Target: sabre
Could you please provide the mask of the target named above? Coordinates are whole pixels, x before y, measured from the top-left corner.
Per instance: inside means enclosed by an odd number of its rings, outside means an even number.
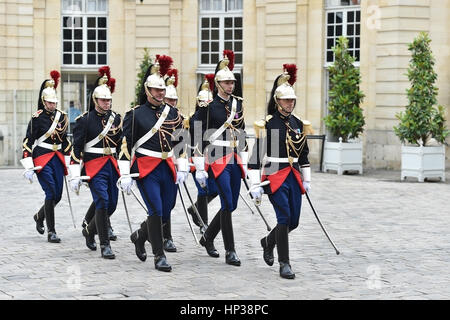
[[[129,177],[131,178],[140,176],[139,175],[139,173],[132,173],[134,174],[125,175],[121,176],[116,183],[117,188],[121,191],[124,207],[128,223],[130,231],[130,233],[133,233],[130,220],[125,198],[124,191],[121,187],[120,183],[122,178]]]
[[[185,182],[183,182],[185,190],[191,203],[193,209],[197,217],[201,223],[202,227],[204,227],[206,229],[207,227],[203,221],[197,208],[193,202],[193,201],[187,187]]]
[[[308,201],[315,216],[319,224],[330,242],[334,248],[336,252],[337,255],[341,254],[340,253],[335,245],[329,236],[327,232],[321,222],[315,210],[309,197],[308,192],[305,191],[306,196]]]
[[[192,227],[192,225],[189,219],[187,210],[182,196],[181,190],[178,184],[177,186],[178,190],[182,204],[183,208],[185,212],[188,223],[191,231],[197,244],[199,244],[198,240]]]
[[[261,212],[258,206],[255,205],[255,207],[263,220],[266,226],[268,231],[271,231],[271,229]],[[244,179],[242,179],[244,182],[246,188],[250,193],[250,189],[248,185],[246,180]],[[263,182],[265,186],[267,184],[271,182],[268,182],[268,183]],[[252,200],[253,198],[254,197],[250,194],[249,194]]]
[[[64,176],[64,179],[66,191],[69,205],[71,217],[72,217],[73,225],[76,230],[76,226],[73,211],[71,203],[71,201],[69,193],[68,185],[66,176]]]
[[[239,194],[241,198],[247,206],[251,211],[252,214],[254,214],[254,212],[252,208],[250,206],[246,200],[242,195],[241,193]]]
[[[135,198],[144,210],[148,213],[148,210],[147,209],[141,201],[137,196],[134,191],[135,190],[131,190],[131,192]]]
[[[130,220],[127,207],[126,203],[125,194],[124,196],[124,191],[121,191],[123,202],[125,210],[128,223],[130,229],[130,233],[133,233]]]

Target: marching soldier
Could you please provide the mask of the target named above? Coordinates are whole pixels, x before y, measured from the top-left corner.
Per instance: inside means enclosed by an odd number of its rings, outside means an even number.
[[[194,181],[197,188],[197,200],[195,205],[206,227],[208,223],[208,205],[218,194],[218,193],[214,177],[208,177],[206,181],[206,185],[201,186],[195,177],[195,167],[191,167],[191,172],[194,178]],[[198,112],[199,108],[203,107],[207,107],[209,103],[213,100],[213,96],[212,92],[214,87],[214,74],[207,74],[202,84],[201,84],[197,95],[195,112]],[[200,227],[200,232],[204,233],[206,230],[201,224],[191,205],[188,210],[192,217],[194,223]],[[193,131],[194,127],[193,119],[197,116],[193,115],[189,120],[190,122],[189,126],[191,138],[195,136]],[[198,154],[202,153],[198,149],[201,142],[193,140],[191,144],[192,150],[197,150]],[[204,171],[208,171],[206,167]]]
[[[46,222],[48,235],[48,242],[57,243],[61,241],[57,235],[55,229],[55,223],[54,208],[61,199],[62,195],[64,175],[67,175],[66,160],[64,155],[68,156],[70,153],[71,144],[67,137],[68,119],[67,114],[56,108],[58,102],[56,91],[60,75],[58,71],[54,70],[50,73],[51,79],[44,80],[40,89],[38,104],[38,109],[33,115],[28,125],[26,135],[23,142],[23,158],[21,162],[25,169],[24,176],[31,182],[36,171],[38,180],[45,193],[45,201],[39,212],[34,215],[37,230],[40,234],[44,234],[44,218]]]
[[[182,128],[182,118],[178,110],[163,102],[166,94],[166,86],[163,78],[166,74],[172,62],[171,58],[167,56],[157,56],[157,60],[149,67],[142,88],[140,105],[127,112],[124,119],[124,129],[119,164],[121,175],[120,188],[130,194],[133,182],[130,173],[139,173],[137,180],[137,185],[147,208],[148,217],[146,221],[141,224],[141,228],[135,231],[131,236],[131,241],[135,244],[136,254],[140,260],[146,261],[145,241],[148,239],[151,244],[154,257],[155,268],[160,271],[170,272],[172,268],[168,262],[164,253],[162,225],[170,219],[170,214],[176,199],[177,184],[181,184],[186,180],[188,169],[188,161],[185,153],[176,153],[176,142],[173,137],[175,131]]]
[[[96,87],[92,94],[90,110],[77,118],[73,133],[73,148],[71,162],[69,169],[72,177],[71,182],[71,189],[78,193],[81,182],[81,174],[89,177],[89,187],[94,201],[95,214],[84,228],[82,233],[86,240],[87,247],[92,250],[96,250],[95,235],[98,232],[101,250],[101,256],[106,259],[114,259],[115,255],[111,249],[108,231],[109,225],[109,216],[116,210],[118,198],[118,191],[116,185],[119,175],[119,170],[116,159],[117,153],[117,145],[120,141],[122,133],[122,121],[120,115],[111,110],[112,94],[115,88],[115,79],[111,78],[109,66],[99,68],[100,77],[96,81]],[[81,159],[84,163],[81,171],[80,165]]]
[[[167,77],[165,81],[166,87],[166,93],[164,99],[164,103],[179,112],[177,105],[178,101],[178,97],[176,88],[178,83],[178,73],[177,69],[169,69],[167,73]],[[176,252],[177,248],[173,242],[171,231],[171,220],[170,215],[167,220],[163,224],[163,246],[165,251],[170,252]],[[184,116],[180,113],[182,120],[184,120]],[[175,189],[175,200],[176,196],[177,189]],[[175,206],[176,199],[173,204]]]
[[[221,202],[221,208],[211,221],[207,229],[200,240],[200,244],[205,247],[208,254],[212,257],[220,257],[213,242],[217,234],[221,229],[226,252],[225,262],[231,265],[240,266],[241,262],[237,255],[235,250],[232,220],[232,212],[236,209],[241,185],[241,178],[245,178],[248,156],[245,135],[245,126],[243,114],[242,98],[232,95],[236,85],[236,78],[232,72],[234,65],[234,53],[230,50],[224,50],[224,58],[217,65],[214,79],[216,95],[210,104],[199,109],[194,118],[194,139],[199,142],[206,131],[208,136],[203,142],[199,152],[194,150],[193,160],[196,170],[196,179],[201,186],[205,185],[209,175],[215,179]],[[195,131],[196,121],[200,121],[202,128],[201,132]],[[204,170],[206,163],[208,171]],[[199,139],[198,134],[202,134]]]
[[[268,105],[268,115],[265,120],[255,121],[255,133],[257,138],[249,164],[249,170],[248,174],[251,184],[251,193],[256,203],[260,203],[263,192],[268,194],[275,211],[277,219],[277,225],[269,234],[260,241],[263,248],[263,259],[270,267],[274,262],[273,250],[276,244],[280,269],[280,276],[292,280],[295,276],[290,265],[289,256],[288,233],[298,227],[302,200],[301,195],[310,190],[311,172],[308,157],[308,148],[304,123],[292,113],[296,103],[296,96],[292,86],[296,80],[296,66],[285,64],[283,73],[276,78]],[[270,180],[270,185],[260,186],[261,181]],[[265,164],[261,163],[265,156]],[[260,170],[263,166],[262,177]]]

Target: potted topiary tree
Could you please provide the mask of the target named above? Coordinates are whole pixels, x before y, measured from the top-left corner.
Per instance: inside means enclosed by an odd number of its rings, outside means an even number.
[[[400,123],[393,128],[395,133],[400,139],[402,143],[401,172],[401,180],[406,179],[407,176],[417,177],[419,182],[423,182],[425,178],[438,177],[445,182],[445,140],[449,133],[445,126],[445,115],[444,108],[439,104],[436,109],[438,89],[434,84],[438,76],[433,69],[435,63],[430,46],[431,40],[427,33],[421,32],[407,48],[412,54],[407,75],[412,86],[407,90],[408,104],[404,112],[400,112],[396,116]]]
[[[348,53],[348,39],[340,36],[333,50],[335,57],[335,61],[329,69],[330,77],[330,88],[328,109],[329,113],[324,119],[325,125],[331,133],[331,138],[328,138],[324,146],[324,150],[323,171],[332,170],[336,170],[338,174],[342,174],[344,171],[355,170],[362,174],[362,142],[357,139],[362,132],[365,124],[363,110],[360,108],[364,95],[359,88],[361,78],[359,68],[354,66],[355,58]]]

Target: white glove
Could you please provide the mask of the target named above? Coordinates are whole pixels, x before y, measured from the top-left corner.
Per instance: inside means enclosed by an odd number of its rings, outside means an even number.
[[[77,177],[70,179],[70,186],[71,190],[75,192],[77,195],[79,192],[79,191],[81,184],[81,180]]]
[[[250,186],[257,185],[258,185],[261,183],[260,170],[254,169],[250,169],[252,170],[248,170],[247,174],[249,178],[250,182]]]
[[[71,157],[69,156],[64,156],[65,162],[66,167],[69,168],[70,162],[71,161]]]
[[[242,164],[244,171],[244,178],[248,177],[247,176],[248,170],[248,152],[245,152],[243,151],[239,153],[240,159],[241,157]]]
[[[130,177],[122,177],[120,181],[120,190],[126,192],[129,196],[131,193],[131,192],[133,185],[134,182],[132,178]]]
[[[188,174],[188,172],[184,171],[178,171],[177,174],[176,180],[176,184],[180,184],[179,185],[183,183],[187,178]]]
[[[35,173],[34,170],[26,170],[23,174],[24,178],[28,179],[31,184],[33,181],[33,177]]]
[[[207,172],[204,170],[197,170],[195,174],[195,178],[202,188],[205,188],[207,184],[207,180],[208,176]]]
[[[310,193],[311,188],[311,184],[310,181],[303,181],[303,185],[306,191],[306,192]]]
[[[252,195],[253,200],[255,203],[255,205],[259,206],[261,203],[262,196],[264,192],[263,188],[261,187],[256,187],[250,190],[251,197]]]

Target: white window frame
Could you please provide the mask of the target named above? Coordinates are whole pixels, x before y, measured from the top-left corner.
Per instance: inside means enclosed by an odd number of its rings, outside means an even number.
[[[73,59],[71,64],[64,64],[64,54],[68,52],[64,52],[64,40],[69,40],[64,38],[64,33],[61,31],[61,42],[63,49],[61,53],[62,69],[65,71],[72,71],[82,69],[96,69],[100,66],[109,64],[109,0],[95,0],[98,1],[105,1],[105,11],[91,11],[87,12],[87,2],[91,0],[81,0],[82,8],[81,6],[81,11],[68,10],[64,10],[64,6],[63,2],[68,1],[78,1],[76,0],[61,0],[61,30],[63,30],[64,17],[81,17],[82,21],[82,52],[81,50],[83,64],[74,64]],[[106,28],[100,28],[106,30],[106,44],[107,48],[105,53],[106,57],[106,63],[102,64],[88,64],[88,38],[87,40],[88,27],[87,23],[88,19],[93,17],[97,18],[101,17],[106,19]],[[96,55],[103,54],[98,51],[94,51]],[[72,44],[76,40],[72,37]],[[94,30],[99,30],[98,25]],[[74,49],[72,46],[72,54],[74,53]],[[94,41],[97,43],[98,40]]]
[[[197,74],[202,74],[214,73],[217,64],[201,64],[201,56],[202,52],[201,50],[202,40],[201,36],[202,28],[202,18],[219,18],[219,39],[217,40],[219,43],[219,58],[224,49],[225,41],[224,37],[225,31],[224,23],[226,18],[234,18],[238,17],[243,19],[243,10],[232,10],[226,11],[226,1],[230,0],[222,0],[222,6],[223,10],[219,10],[201,11],[201,0],[199,0],[199,17],[198,24],[199,22],[198,33],[198,67],[196,71]],[[233,72],[239,73],[242,69],[242,63],[238,64],[236,62]],[[243,25],[241,26],[242,30],[243,30]],[[242,41],[243,44],[243,38]]]
[[[347,12],[354,11],[352,12],[360,11],[360,35],[359,33],[360,44],[359,48],[360,54],[360,60],[361,58],[361,5],[350,5],[328,6],[325,0],[325,11],[324,9],[325,17],[324,19],[325,23],[324,46],[325,50],[324,55],[324,69],[323,74],[324,84],[324,88],[323,92],[324,96],[324,110],[323,115],[326,116],[328,115],[329,89],[330,90],[329,86],[330,82],[329,77],[329,73],[328,68],[335,62],[327,62],[327,42],[328,38],[327,34],[328,24],[327,22],[328,18],[328,13],[343,12],[342,31],[342,35],[347,37]],[[355,61],[353,66],[360,68],[360,61]],[[334,34],[334,38],[337,39],[338,38]],[[326,133],[329,134],[329,132]]]

